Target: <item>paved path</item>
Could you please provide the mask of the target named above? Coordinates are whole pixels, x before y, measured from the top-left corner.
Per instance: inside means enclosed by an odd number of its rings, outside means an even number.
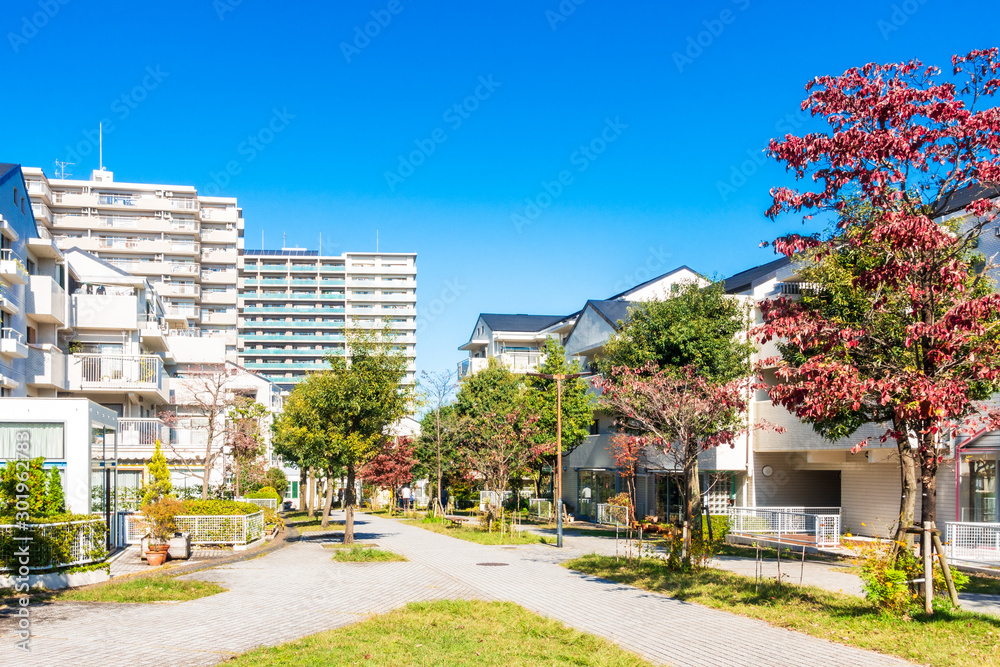
[[[558,551],[550,546],[492,547],[465,542],[379,517],[359,515],[359,539],[370,539],[411,559],[405,563],[343,564],[332,561],[330,550],[322,548],[323,535],[312,535],[263,557],[184,576],[221,583],[229,592],[184,603],[142,605],[63,603],[33,607],[33,653],[26,655],[15,650],[12,618],[0,620],[0,664],[97,666],[172,665],[207,665],[262,644],[275,644],[325,629],[346,625],[414,600],[466,598],[510,600],[579,629],[606,637],[656,663],[680,665],[823,665],[904,665],[904,661],[831,643],[748,619],[569,571],[557,564],[579,550]],[[507,563],[502,566],[484,566],[480,563]]]

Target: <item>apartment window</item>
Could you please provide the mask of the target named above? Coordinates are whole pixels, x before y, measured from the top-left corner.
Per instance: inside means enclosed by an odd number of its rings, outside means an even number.
[[[36,344],[37,332],[35,328],[28,326],[27,329],[27,344]]]
[[[18,204],[19,196],[18,190],[15,186],[13,189],[13,201],[15,206],[19,205]]]
[[[26,268],[29,275],[37,275],[37,266],[35,262],[28,257],[26,260]]]
[[[9,422],[0,425],[0,458],[7,459],[17,458],[16,447],[16,442],[27,440],[29,444],[29,457],[41,457],[48,459],[65,459],[63,430],[65,425],[60,422],[47,423],[43,422]]]

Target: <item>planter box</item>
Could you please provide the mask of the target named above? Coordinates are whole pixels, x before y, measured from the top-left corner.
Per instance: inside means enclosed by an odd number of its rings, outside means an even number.
[[[72,573],[56,573],[29,575],[28,583],[31,588],[42,587],[47,590],[55,590],[104,582],[109,579],[108,572],[102,569],[88,572]],[[15,577],[0,576],[0,588],[13,588],[15,584]],[[23,583],[22,579],[16,583]]]
[[[190,534],[186,533],[183,533],[170,539],[168,543],[169,547],[168,552],[170,559],[177,559],[186,560],[190,558],[191,554],[191,541]]]

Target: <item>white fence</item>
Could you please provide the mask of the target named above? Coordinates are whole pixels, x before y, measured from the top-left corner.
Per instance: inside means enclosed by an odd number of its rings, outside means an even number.
[[[240,545],[247,544],[261,538],[264,532],[264,520],[262,510],[248,515],[177,515],[174,519],[178,531],[191,534],[191,544]],[[141,514],[123,514],[123,542],[129,544],[139,544],[141,540],[149,531],[148,523]]]
[[[611,505],[604,503],[600,503],[596,505],[597,511],[597,523],[625,527],[629,526],[629,508],[625,506],[615,505]]]
[[[540,518],[547,519],[551,519],[553,516],[553,502],[548,499],[532,498],[528,500],[530,512],[531,514]]]
[[[235,501],[253,504],[259,507],[265,508],[269,508],[273,510],[277,510],[277,500],[274,498],[236,498]]]
[[[729,529],[732,534],[776,537],[779,542],[783,536],[812,536],[817,547],[838,547],[840,543],[840,508],[830,507],[822,508],[800,507],[793,508],[731,507],[729,511]]]
[[[499,508],[499,494],[495,491],[480,491],[479,508],[479,512],[485,512],[488,504]],[[509,490],[504,492],[504,502],[513,494]]]
[[[1000,563],[1000,523],[946,522],[947,548],[948,558],[957,560],[995,564]]]
[[[27,524],[31,533],[44,538],[50,538],[55,543],[62,542],[66,532],[76,533],[68,540],[68,551],[60,558],[55,558],[58,554],[51,553],[44,545],[50,540],[36,539],[24,541],[16,540],[14,535],[25,532],[18,526],[8,524],[0,525],[0,542],[9,542],[16,548],[11,550],[10,562],[0,562],[0,571],[13,571],[21,558],[13,552],[27,544],[29,552],[29,567],[31,571],[47,570],[60,567],[80,565],[100,561],[107,557],[106,544],[106,526],[104,520],[95,518],[69,522],[45,524]]]

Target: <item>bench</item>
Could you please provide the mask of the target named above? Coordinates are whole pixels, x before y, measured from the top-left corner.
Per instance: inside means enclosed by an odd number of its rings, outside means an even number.
[[[467,516],[461,515],[444,515],[443,518],[445,521],[449,522],[453,525],[460,526],[471,521],[474,517]]]

